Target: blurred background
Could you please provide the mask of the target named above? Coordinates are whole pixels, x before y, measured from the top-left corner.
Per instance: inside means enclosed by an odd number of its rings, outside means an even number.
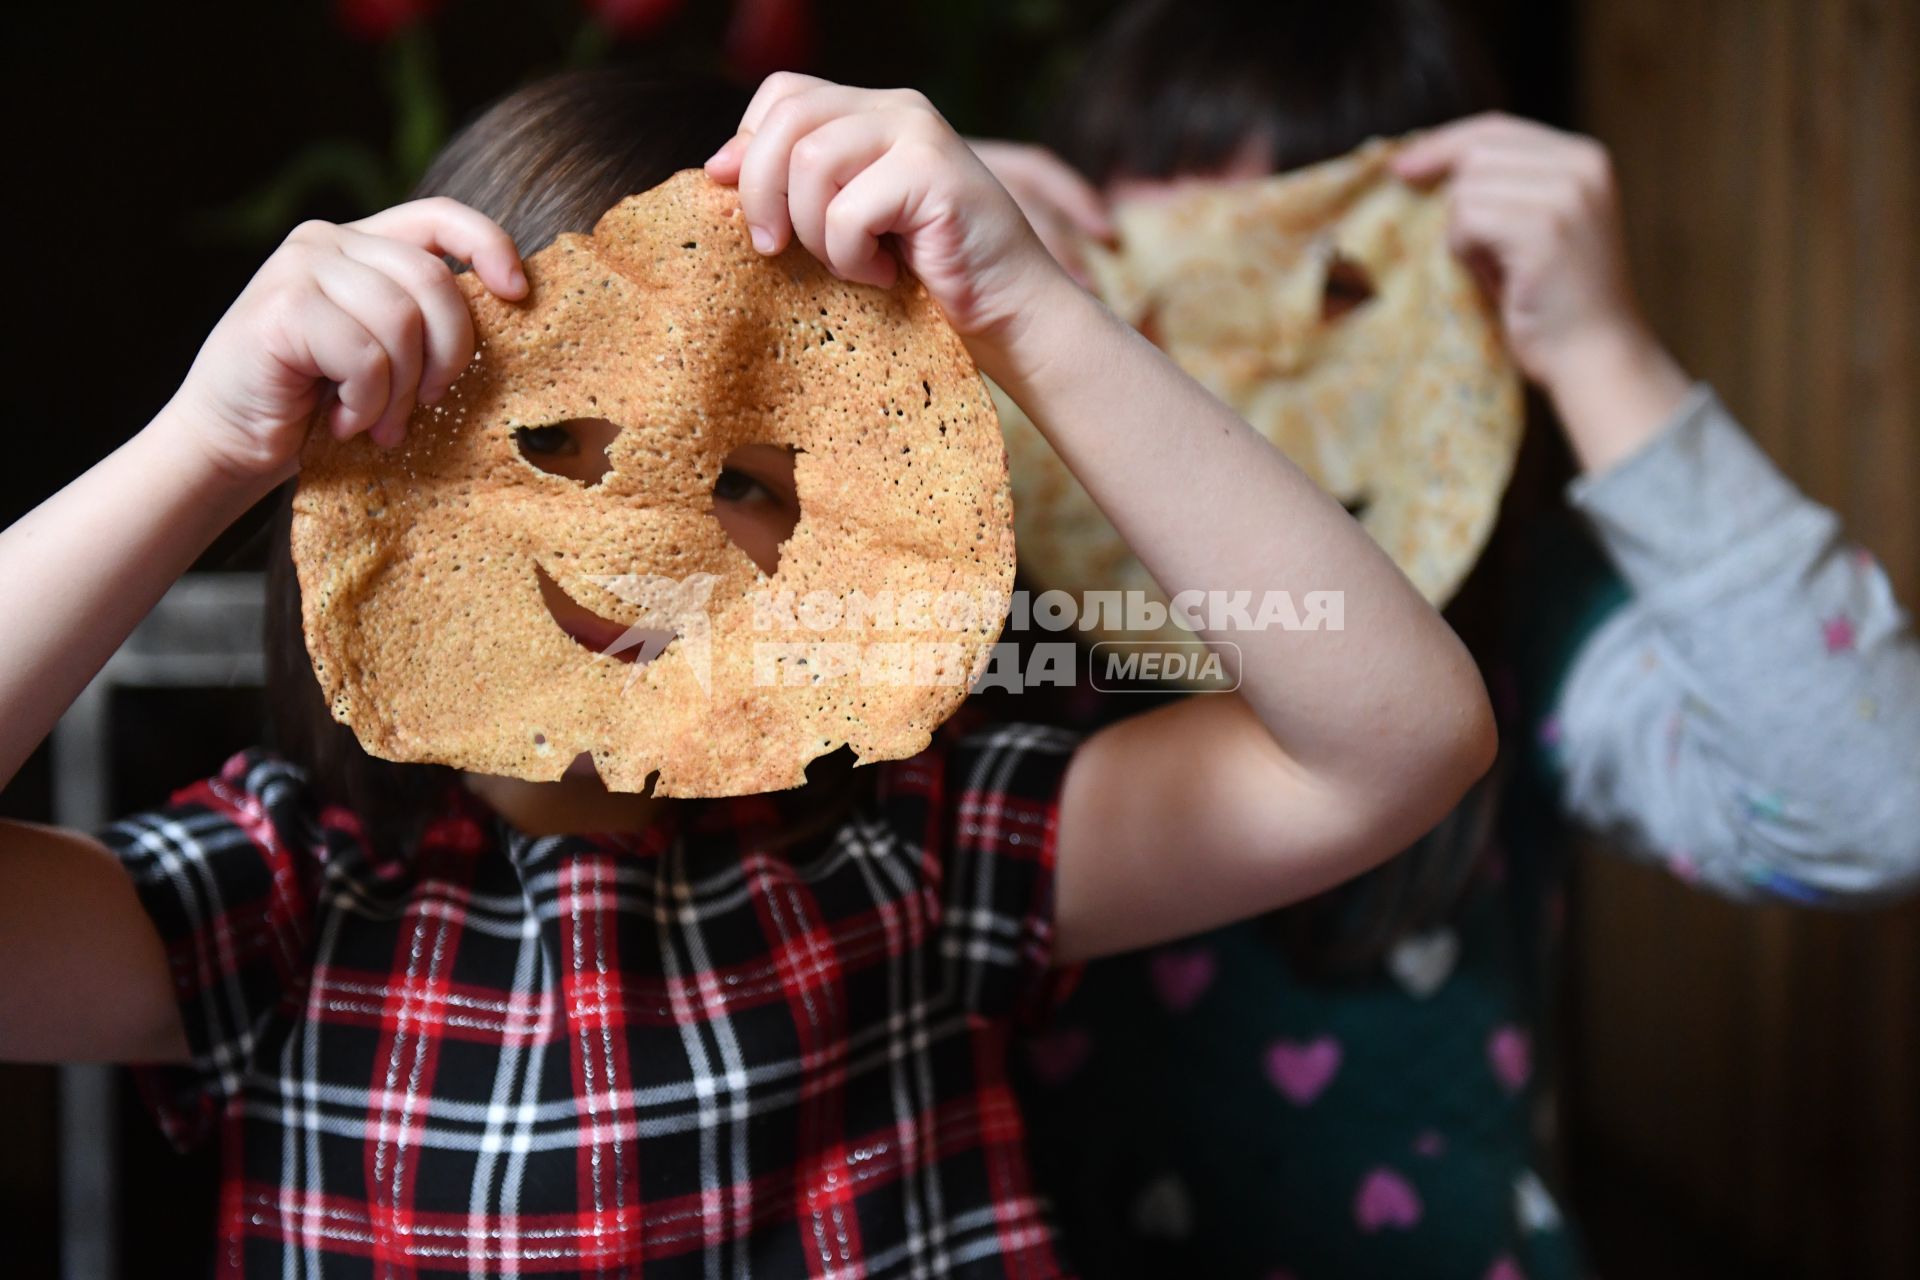
[[[398,199],[451,126],[524,78],[615,58],[754,79],[779,66],[924,89],[964,132],[1024,137],[1111,0],[892,4],[868,0],[207,0],[191,5],[37,5],[12,12],[4,84],[12,159],[10,325],[0,520],[11,522],[136,430],[167,399],[207,330],[278,238],[302,217],[354,217]],[[1639,288],[1653,322],[1692,372],[1710,380],[1771,455],[1885,562],[1904,601],[1920,596],[1920,0],[1460,0],[1489,43],[1513,110],[1600,136],[1616,154]],[[1563,1117],[1568,1188],[1602,1271],[1615,1276],[1910,1277],[1920,1263],[1920,905],[1862,916],[1732,908],[1624,860],[1587,854],[1575,897]],[[174,1156],[127,1089],[114,1095],[124,1180],[112,1233],[131,1276],[204,1275],[216,1155]],[[147,690],[117,694],[110,758],[114,810],[152,804],[258,735],[259,704],[247,690]],[[55,1068],[0,1064],[0,1268],[15,1278],[59,1275],[58,1187],[63,1161]],[[46,751],[0,799],[8,817],[47,818],[54,793]],[[201,568],[245,571],[262,565],[256,517],[213,548]]]

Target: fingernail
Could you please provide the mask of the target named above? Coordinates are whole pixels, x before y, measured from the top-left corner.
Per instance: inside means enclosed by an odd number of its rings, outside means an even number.
[[[771,254],[774,250],[774,238],[769,230],[758,226],[752,226],[750,230],[752,243],[757,251],[763,254]]]
[[[517,291],[524,291],[527,287],[527,282],[524,272],[518,268],[514,268],[510,276],[510,286]]]

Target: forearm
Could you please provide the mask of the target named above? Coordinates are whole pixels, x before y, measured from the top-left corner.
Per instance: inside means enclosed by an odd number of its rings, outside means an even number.
[[[1617,467],[1576,482],[1572,496],[1635,591],[1631,608],[1587,642],[1570,674],[1559,705],[1560,751],[1570,809],[1592,824],[1628,831],[1640,846],[1729,895],[1795,894],[1797,884],[1832,899],[1880,895],[1920,881],[1920,814],[1920,645],[1880,566],[1845,538],[1836,517],[1794,489],[1702,386],[1652,441]]]
[[[10,780],[68,707],[137,624],[218,533],[272,488],[268,481],[241,482],[219,470],[188,440],[171,405],[143,431],[0,535],[0,616],[10,620],[0,658],[0,786]]]
[[[1345,512],[1276,449],[1142,337],[1063,279],[1001,344],[974,344],[988,374],[1023,405],[1164,591],[1247,593],[1256,612],[1264,593],[1286,592],[1296,604],[1311,590],[1344,594],[1344,630],[1237,629],[1200,631],[1240,671],[1242,695],[1292,761],[1323,780],[1425,778],[1428,759],[1460,756],[1459,745],[1485,733],[1485,696],[1471,659],[1445,624]]]
[[[1563,352],[1556,352],[1541,381],[1563,425],[1583,472],[1593,474],[1605,471],[1647,445],[1672,418],[1687,396],[1690,380],[1672,356],[1642,324],[1624,321],[1600,327],[1599,331]]]

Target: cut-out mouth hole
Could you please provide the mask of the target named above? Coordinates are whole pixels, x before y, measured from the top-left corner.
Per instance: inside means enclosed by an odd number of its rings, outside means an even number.
[[[1322,319],[1329,322],[1341,318],[1362,306],[1377,295],[1370,275],[1361,264],[1335,251],[1329,260],[1323,289],[1322,308]]]
[[[537,469],[573,480],[585,486],[597,485],[612,468],[606,450],[622,428],[617,424],[604,418],[578,418],[537,426],[523,426],[514,431],[515,442],[522,456]]]
[[[797,450],[790,446],[754,443],[736,447],[726,456],[713,488],[713,513],[732,542],[769,576],[777,571],[781,550],[796,528],[801,514],[794,473]]]
[[[582,647],[599,655],[643,666],[658,656],[676,636],[674,631],[631,626],[601,617],[571,598],[545,570],[536,565],[535,570],[543,602],[561,630]]]

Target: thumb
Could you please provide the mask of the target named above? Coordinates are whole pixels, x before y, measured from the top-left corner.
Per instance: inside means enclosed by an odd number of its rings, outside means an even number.
[[[1446,177],[1458,161],[1460,149],[1455,136],[1444,128],[1418,135],[1390,157],[1389,167],[1397,178],[1414,185],[1429,185]]]
[[[1515,122],[1494,112],[1452,121],[1413,135],[1390,160],[1390,168],[1401,180],[1417,185],[1427,185],[1451,175],[1477,146],[1495,141],[1515,128]]]

